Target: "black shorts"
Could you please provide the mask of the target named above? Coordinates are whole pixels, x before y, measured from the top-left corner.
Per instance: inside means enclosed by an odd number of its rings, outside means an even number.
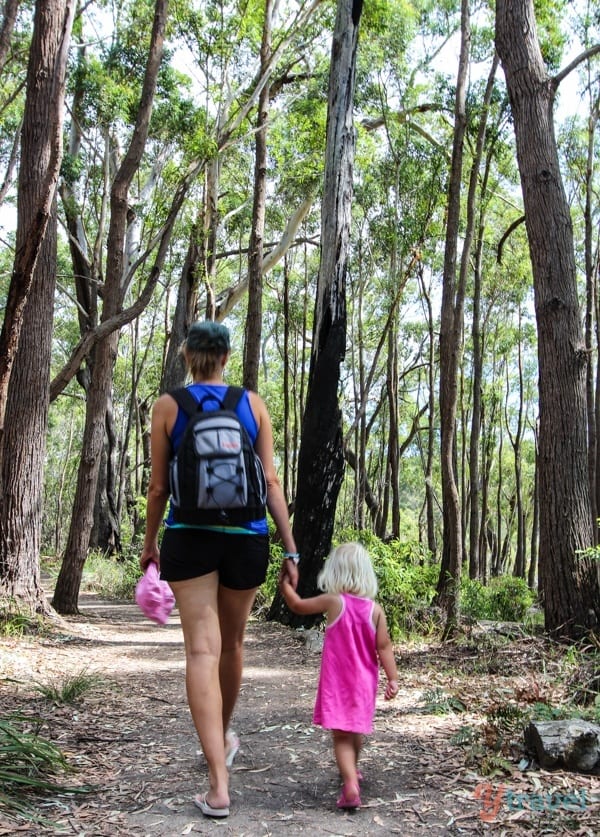
[[[267,535],[229,533],[195,528],[173,527],[165,529],[160,550],[160,570],[161,578],[167,581],[181,581],[202,576],[214,571],[218,572],[220,584],[231,589],[246,590],[259,586],[265,581],[269,559],[269,539]]]

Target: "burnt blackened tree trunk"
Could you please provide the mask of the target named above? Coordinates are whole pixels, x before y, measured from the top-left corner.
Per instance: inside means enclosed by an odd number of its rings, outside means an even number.
[[[578,300],[571,216],[560,173],[552,113],[555,93],[563,73],[553,79],[548,76],[539,45],[532,0],[498,0],[496,7],[496,46],[504,69],[514,123],[517,153],[533,276],[538,338],[539,387],[539,559],[546,629],[555,636],[577,638],[600,624],[600,564],[580,553],[594,544],[587,461],[586,371],[589,360],[584,341]]]
[[[355,139],[353,119],[353,108],[358,31],[363,0],[339,0],[332,46],[329,87],[325,174],[321,229],[321,255],[314,320],[312,354],[298,465],[298,479],[294,520],[294,535],[301,554],[299,593],[304,596],[316,593],[316,577],[331,546],[337,500],[344,475],[344,459],[341,410],[338,401],[341,363],[345,354],[346,334],[346,280],[350,230]],[[270,618],[278,618],[289,624],[311,624],[316,618],[290,615],[278,594],[271,607]]]

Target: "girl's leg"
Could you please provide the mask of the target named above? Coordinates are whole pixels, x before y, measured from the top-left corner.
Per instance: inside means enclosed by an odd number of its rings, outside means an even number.
[[[364,743],[364,735],[356,733],[353,734],[354,740],[355,759],[355,763],[357,767],[357,775],[359,780],[363,777],[358,770],[358,764],[360,756],[361,751]]]
[[[224,732],[222,722],[222,699],[219,678],[219,662],[221,654],[221,641],[218,610],[218,574],[214,572],[197,578],[171,583],[179,611],[183,633],[186,657],[186,687],[189,707],[201,744],[207,762],[210,788],[207,794],[207,801],[213,808],[223,808],[229,806],[230,800],[228,787],[229,773],[225,765]]]
[[[357,773],[357,738],[361,738],[357,734],[338,730],[332,730],[334,752],[339,771],[342,778],[344,793],[347,800],[357,799],[359,796],[359,785]]]
[[[358,767],[358,761],[360,757],[360,752],[362,749],[365,742],[365,737],[358,732],[353,733],[354,737],[354,756],[357,767]]]
[[[220,585],[218,593],[218,610],[222,643],[219,670],[219,675],[222,698],[222,722],[223,730],[227,731],[239,693],[242,676],[243,654],[243,642],[246,625],[255,597],[257,588],[246,590],[236,590]]]

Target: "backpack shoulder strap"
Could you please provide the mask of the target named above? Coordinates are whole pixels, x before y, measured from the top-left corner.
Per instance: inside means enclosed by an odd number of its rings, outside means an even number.
[[[189,417],[199,410],[201,406],[192,395],[186,387],[182,387],[169,391],[168,393],[177,403],[184,412]]]
[[[229,386],[223,399],[223,408],[234,412],[245,391],[243,387],[237,386]]]

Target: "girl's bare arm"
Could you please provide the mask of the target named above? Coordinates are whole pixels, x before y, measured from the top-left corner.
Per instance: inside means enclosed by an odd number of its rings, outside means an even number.
[[[376,603],[373,615],[375,621],[376,633],[376,646],[378,657],[386,675],[388,681],[385,693],[385,699],[391,699],[398,693],[398,675],[396,662],[393,647],[387,627],[387,623],[384,610]]]
[[[316,596],[304,599],[299,596],[287,578],[284,578],[281,583],[281,591],[289,608],[295,613],[300,615],[327,614],[330,620],[340,613],[341,607],[340,599],[338,595],[324,593]]]

